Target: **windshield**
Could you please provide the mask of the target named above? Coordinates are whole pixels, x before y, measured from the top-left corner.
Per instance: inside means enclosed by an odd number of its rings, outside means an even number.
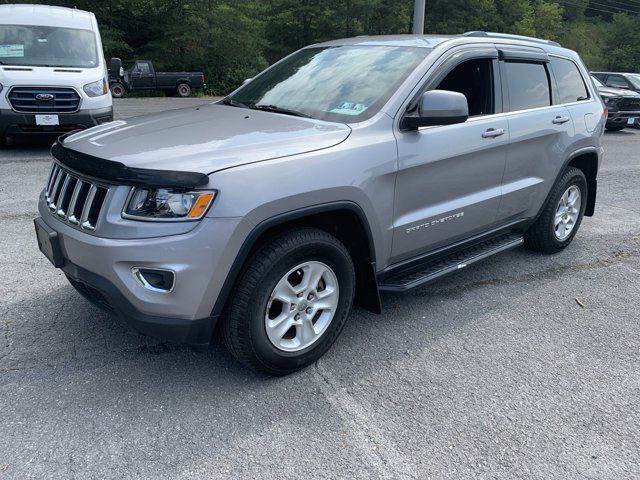
[[[592,76],[591,75],[592,80],[596,86],[597,87],[604,87],[604,86],[596,77]]]
[[[90,30],[40,26],[16,25],[0,25],[0,63],[6,65],[44,66],[61,67],[91,68],[99,65],[95,34]]]
[[[429,53],[430,49],[411,47],[372,46],[336,46],[303,49],[258,76],[227,99],[225,103],[240,106],[260,106],[277,107],[322,120],[342,122],[358,122],[371,117],[378,112],[409,74]]]
[[[630,81],[634,86],[634,88],[640,89],[640,74],[629,74],[628,77]]]

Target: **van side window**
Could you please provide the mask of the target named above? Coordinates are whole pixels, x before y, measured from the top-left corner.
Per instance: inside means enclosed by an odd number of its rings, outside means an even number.
[[[551,105],[551,93],[548,73],[544,64],[540,63],[512,61],[505,62],[506,80],[508,88],[510,111],[517,111],[547,106]]]
[[[573,61],[556,57],[550,57],[551,66],[558,85],[559,97],[557,103],[569,103],[589,99],[589,94],[582,76],[576,65]]]
[[[486,58],[466,61],[455,67],[440,83],[435,89],[452,91],[462,93],[467,98],[470,117],[490,114],[494,113],[494,103],[492,59]]]

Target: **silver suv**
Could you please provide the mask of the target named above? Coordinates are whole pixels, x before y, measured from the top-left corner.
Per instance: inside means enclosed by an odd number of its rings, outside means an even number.
[[[36,231],[41,250],[81,294],[104,309],[118,314],[141,331],[172,341],[204,346],[217,330],[234,356],[246,365],[270,374],[286,374],[312,363],[328,350],[343,328],[354,303],[374,312],[381,311],[380,292],[404,292],[522,243],[542,253],[558,253],[571,243],[584,215],[593,216],[606,111],[579,56],[551,41],[473,31],[459,36],[412,36],[360,37],[312,45],[284,58],[217,103],[114,122],[60,138],[52,149],[53,160],[48,182],[40,197]]]

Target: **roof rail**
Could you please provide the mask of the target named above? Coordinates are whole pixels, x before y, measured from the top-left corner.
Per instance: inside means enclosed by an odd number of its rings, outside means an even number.
[[[499,38],[517,40],[522,40],[532,42],[539,43],[561,47],[559,43],[554,41],[541,39],[533,37],[511,34],[496,33],[492,32],[478,31],[470,31],[462,34],[462,36],[473,37],[482,37]]]

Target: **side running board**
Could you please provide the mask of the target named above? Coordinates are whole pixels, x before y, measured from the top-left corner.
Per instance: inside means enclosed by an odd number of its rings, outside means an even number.
[[[445,253],[437,258],[429,258],[418,264],[414,264],[391,274],[379,283],[379,291],[399,292],[406,291],[423,285],[436,279],[459,270],[473,263],[501,252],[518,247],[523,244],[524,240],[521,234],[515,233],[507,233],[461,248],[449,253]]]

